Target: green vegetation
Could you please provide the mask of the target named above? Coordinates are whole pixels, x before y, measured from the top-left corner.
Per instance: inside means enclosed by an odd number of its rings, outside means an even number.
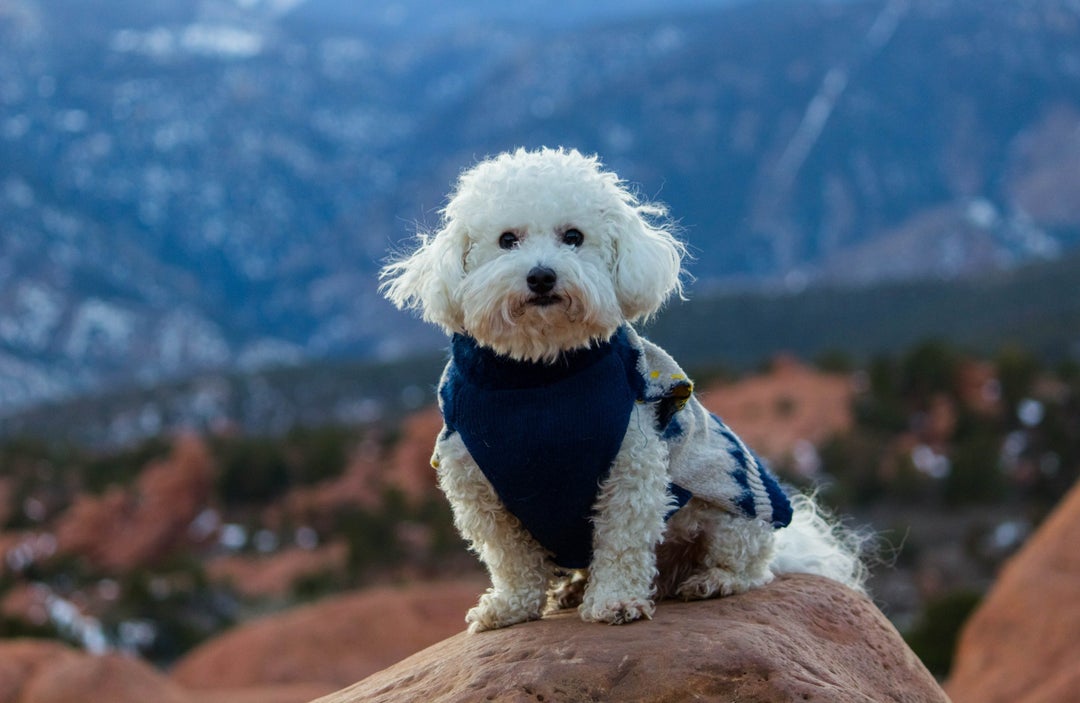
[[[981,596],[977,593],[961,589],[929,602],[915,627],[905,634],[905,640],[932,673],[939,677],[945,677],[950,671],[958,637],[963,624],[981,601]]]
[[[59,631],[54,627],[48,624],[41,625],[28,622],[22,619],[0,615],[0,639],[32,638],[41,639],[62,639]]]
[[[1064,493],[1080,478],[1080,381],[1073,362],[1046,364],[1043,358],[1014,345],[1007,345],[986,360],[939,339],[920,343],[899,356],[876,354],[855,377],[863,379],[854,407],[855,426],[848,432],[831,438],[818,449],[826,481],[821,497],[844,513],[889,508],[898,524],[884,535],[896,536],[903,545],[891,561],[896,569],[917,572],[924,561],[937,563],[930,571],[942,568],[944,542],[955,546],[947,564],[952,573],[975,570],[981,576],[950,584],[953,590],[930,589],[911,627],[901,628],[907,642],[934,674],[944,677],[950,669],[958,632],[981,598],[979,590],[1023,538],[1009,535],[1015,529],[1026,529],[1050,511]],[[908,538],[912,523],[903,524],[903,515],[944,516],[968,510],[974,519],[955,519],[952,537],[940,532],[948,517],[934,517],[936,528],[916,539]],[[995,515],[1021,521],[1011,525]]]
[[[262,504],[280,497],[290,486],[290,470],[280,441],[268,438],[249,438],[243,437],[216,442],[221,460],[218,486],[220,495],[226,505]]]
[[[985,363],[955,346],[936,340],[923,342],[899,357],[877,355],[864,372],[865,390],[857,396],[854,408],[856,426],[851,432],[831,438],[819,449],[824,468],[834,480],[825,496],[845,510],[882,501],[932,502],[951,506],[1029,500],[1047,510],[1080,475],[1077,429],[1080,418],[1080,386],[1075,377],[1058,375],[1032,355],[1008,346],[988,364],[993,374],[980,381],[964,380]]]
[[[0,477],[12,480],[16,485],[7,522],[0,522],[0,529],[16,530],[34,527],[67,506],[71,496],[80,493],[100,494],[112,485],[130,485],[148,463],[166,456],[172,443],[163,437],[154,437],[133,446],[109,451],[100,451],[65,442],[50,443],[38,438],[19,437],[0,443]]]
[[[102,622],[115,640],[124,640],[119,629],[142,624],[151,625],[153,633],[140,648],[142,654],[158,664],[169,664],[203,641],[235,624],[237,617],[236,596],[226,589],[210,583],[200,561],[190,554],[180,555],[153,569],[141,569],[123,576],[118,584],[122,597],[107,612]]]

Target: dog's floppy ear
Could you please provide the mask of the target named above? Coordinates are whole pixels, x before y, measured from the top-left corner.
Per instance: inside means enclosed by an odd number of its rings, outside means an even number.
[[[656,313],[672,293],[682,295],[681,272],[685,246],[675,238],[666,222],[666,210],[659,205],[627,203],[616,211],[607,213],[615,232],[613,243],[615,251],[614,276],[616,295],[624,317],[630,321],[647,318]]]
[[[451,222],[434,234],[419,234],[420,246],[410,255],[386,265],[380,273],[380,291],[400,309],[417,309],[425,321],[441,326],[448,332],[462,331],[461,311],[456,299],[455,290],[465,275],[464,258],[467,238],[464,229],[455,222]]]

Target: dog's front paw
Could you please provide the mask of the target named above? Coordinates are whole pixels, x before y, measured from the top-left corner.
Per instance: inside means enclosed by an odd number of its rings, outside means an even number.
[[[579,614],[583,620],[593,622],[602,622],[616,625],[629,623],[641,619],[651,619],[656,609],[653,601],[646,599],[626,599],[603,601],[591,599],[587,595],[585,600],[579,607]]]
[[[475,633],[505,627],[530,620],[540,619],[541,613],[539,607],[526,605],[519,599],[496,592],[488,592],[483,595],[476,606],[468,611],[465,619],[470,633]]]
[[[679,597],[685,600],[697,600],[706,599],[718,596],[729,596],[745,592],[771,582],[773,577],[771,572],[766,571],[760,575],[738,574],[732,571],[717,567],[706,569],[689,577],[678,587],[676,592]]]

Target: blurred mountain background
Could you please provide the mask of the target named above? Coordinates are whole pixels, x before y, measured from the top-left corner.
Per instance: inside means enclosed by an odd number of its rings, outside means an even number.
[[[647,199],[667,203],[692,251],[690,300],[673,303],[645,330],[693,373],[703,402],[739,431],[794,486],[819,489],[821,500],[878,534],[871,588],[877,603],[936,675],[949,672],[956,632],[998,574],[1080,474],[1080,2],[1073,0],[643,0],[476,2],[300,0],[0,0],[0,640],[29,635],[58,638],[87,650],[136,652],[185,684],[211,688],[317,682],[329,691],[460,628],[464,605],[482,588],[482,573],[456,534],[427,461],[440,422],[432,391],[444,357],[443,336],[380,299],[376,271],[419,230],[432,227],[460,170],[509,147],[566,145],[597,153]],[[318,641],[281,660],[280,633],[241,628],[246,644],[217,636],[237,624],[317,598],[334,606],[305,625]],[[412,596],[378,591],[359,611],[332,595],[359,587],[460,579],[452,599],[420,617]],[[417,622],[356,641],[329,637],[330,625],[363,620],[362,613],[409,613]],[[1031,668],[1052,656],[1032,651]]]
[[[0,4],[0,411],[7,425],[36,404],[120,389],[146,389],[206,372],[246,372],[334,360],[392,360],[440,349],[440,335],[390,308],[376,293],[375,273],[388,252],[420,228],[433,226],[455,174],[479,158],[513,146],[566,145],[597,153],[646,197],[668,203],[691,247],[694,304],[731,292],[776,294],[843,285],[837,299],[874,297],[880,284],[933,280],[925,296],[943,295],[942,280],[965,286],[1027,265],[1068,259],[1080,241],[1080,26],[1071,0],[830,2],[516,3],[355,3],[283,0],[99,2],[8,0]],[[1059,355],[1075,353],[1077,340],[1054,323],[1052,338],[1037,341]],[[1000,313],[990,304],[964,309],[965,322],[993,327]],[[781,346],[764,337],[754,348],[732,350],[733,359],[761,358]],[[722,355],[732,328],[725,320],[710,347]],[[893,339],[861,338],[862,349],[887,348]],[[1033,316],[1047,299],[1027,297]],[[355,411],[363,392],[343,404]],[[874,317],[906,314],[891,308]]]

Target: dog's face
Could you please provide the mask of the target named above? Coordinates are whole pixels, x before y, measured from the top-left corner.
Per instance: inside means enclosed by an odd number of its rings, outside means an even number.
[[[663,208],[639,203],[613,174],[602,170],[598,161],[574,151],[543,149],[503,154],[464,172],[443,214],[443,227],[433,235],[421,235],[422,246],[410,256],[383,269],[384,293],[399,307],[418,307],[424,318],[451,332],[466,333],[497,352],[522,360],[552,361],[562,352],[608,338],[623,323],[652,315],[679,286],[683,247],[665,227],[654,223],[665,216]]]

